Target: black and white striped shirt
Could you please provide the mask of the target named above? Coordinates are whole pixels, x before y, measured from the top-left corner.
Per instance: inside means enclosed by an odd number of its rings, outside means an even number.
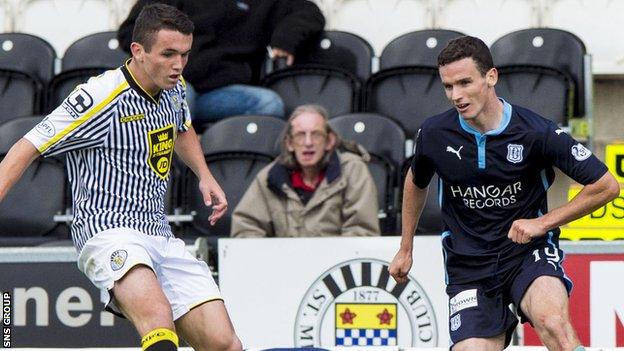
[[[44,157],[66,153],[68,174],[72,189],[74,217],[71,232],[76,249],[80,251],[87,240],[101,231],[114,228],[131,228],[149,235],[173,236],[164,211],[164,196],[167,186],[175,139],[178,132],[185,132],[192,125],[185,97],[185,85],[182,80],[172,89],[163,91],[156,97],[150,96],[136,81],[125,64],[120,68],[106,72],[77,87],[63,103],[24,137],[32,142]]]

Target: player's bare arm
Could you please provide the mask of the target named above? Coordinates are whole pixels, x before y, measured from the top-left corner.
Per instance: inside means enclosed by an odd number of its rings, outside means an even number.
[[[18,181],[24,172],[33,161],[40,155],[37,149],[26,139],[22,138],[11,148],[0,164],[0,201],[4,198],[13,185]]]
[[[389,272],[398,283],[406,282],[408,273],[412,265],[413,236],[421,213],[425,203],[428,188],[421,189],[416,186],[413,181],[413,177],[411,169],[409,169],[405,180],[402,207],[402,231],[400,247],[397,253],[393,259],[389,267]]]
[[[607,172],[600,179],[593,183],[584,186],[580,193],[568,203],[547,213],[547,214],[541,217],[532,219],[522,219],[514,221],[509,231],[508,236],[513,242],[524,244],[530,242],[531,239],[543,235],[551,229],[568,223],[592,212],[618,196],[620,191],[618,183],[611,173]]]
[[[212,206],[212,212],[209,218],[210,224],[213,225],[226,213],[228,205],[225,194],[217,182],[212,175],[205,161],[196,133],[191,126],[188,131],[178,134],[175,146],[176,153],[191,170],[192,170],[199,180],[199,188],[202,193],[206,206]]]

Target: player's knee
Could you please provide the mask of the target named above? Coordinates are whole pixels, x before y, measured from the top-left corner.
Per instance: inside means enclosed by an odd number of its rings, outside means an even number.
[[[211,344],[211,350],[220,351],[242,351],[242,344],[236,335],[232,333],[233,334],[226,334],[218,336]]]
[[[160,328],[166,328],[172,330],[175,328],[172,319],[172,313],[170,305],[166,304],[163,304],[158,306],[153,306],[149,309],[144,309],[134,314],[133,322],[139,331],[151,331]]]
[[[169,329],[165,328],[159,328],[151,331],[144,336],[141,341],[142,349],[144,351],[176,351],[178,347],[179,342],[178,337],[175,332]]]

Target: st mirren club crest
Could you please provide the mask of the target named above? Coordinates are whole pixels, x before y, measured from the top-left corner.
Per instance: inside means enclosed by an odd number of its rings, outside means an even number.
[[[312,284],[303,298],[297,312],[294,334],[295,347],[373,346],[391,346],[436,347],[438,340],[437,322],[431,302],[422,287],[411,276],[407,283],[396,284],[387,271],[390,263],[375,259],[355,259],[338,264],[320,275]]]

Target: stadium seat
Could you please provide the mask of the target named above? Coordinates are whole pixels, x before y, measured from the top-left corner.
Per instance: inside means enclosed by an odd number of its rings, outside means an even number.
[[[53,76],[56,55],[51,45],[43,39],[33,35],[22,33],[0,33],[0,106],[3,112],[0,121],[8,119],[6,117],[26,116],[41,113],[45,94],[44,89]]]
[[[442,232],[443,226],[441,214],[439,192],[439,179],[437,175],[434,175],[430,182],[428,189],[427,199],[423,208],[417,228],[415,233],[438,235]]]
[[[63,164],[60,160],[53,158],[38,158],[30,166],[0,204],[0,246],[32,246],[67,237],[67,227],[54,222],[53,217],[64,212],[66,196],[66,178]],[[13,119],[0,125],[0,159],[4,158],[12,145],[42,120],[42,116],[32,116]]]
[[[529,108],[543,116],[552,120],[561,126],[566,126],[568,121],[571,116],[574,85],[570,77],[562,72],[544,67],[530,66],[505,66],[499,68],[499,79],[496,85],[496,94],[514,104]]]
[[[448,41],[464,35],[456,31],[439,29],[435,30],[423,30],[411,32],[394,39],[385,47],[380,58],[380,70],[368,80],[365,87],[364,110],[368,112],[375,112],[391,117],[401,125],[407,133],[408,137],[413,137],[424,119],[447,110],[450,106],[440,82],[437,66],[437,57]]]
[[[48,111],[52,110],[62,103],[63,99],[70,94],[73,89],[79,84],[83,83],[90,77],[101,73],[107,70],[116,68],[123,64],[128,55],[119,48],[119,44],[117,40],[115,31],[109,31],[92,34],[76,41],[67,49],[62,59],[62,69],[60,73],[52,79],[49,90],[50,94],[48,107]]]
[[[450,40],[465,35],[460,32],[441,29],[432,29],[409,32],[396,38],[386,45],[380,57],[380,70],[405,66],[420,66],[437,68],[437,57],[441,51]]]
[[[275,71],[264,78],[262,84],[278,93],[284,101],[286,115],[289,115],[298,105],[314,103],[322,105],[326,108],[330,116],[334,116],[358,111],[360,103],[360,89],[361,85],[357,77],[345,70],[335,69],[330,69],[322,65],[307,65],[303,66],[295,66]]]
[[[296,57],[294,65],[298,65],[315,64],[344,70],[356,76],[361,82],[365,82],[371,74],[372,68],[372,61],[374,54],[373,49],[369,43],[364,39],[356,34],[340,31],[325,31],[314,41],[309,45],[305,46],[297,51]]]
[[[421,213],[418,225],[415,232],[421,234],[440,235],[443,228],[443,224],[441,215],[439,189],[439,177],[435,173],[429,183],[427,196],[424,207]],[[403,187],[407,172],[412,162],[412,157],[408,157],[402,165],[401,173],[401,177],[399,189],[399,198],[398,203],[401,204],[403,197]]]
[[[491,46],[491,50],[495,66],[499,67],[516,66],[532,66],[543,67],[561,72],[561,74],[571,77],[574,87],[572,116],[583,117],[586,111],[585,100],[586,89],[585,68],[584,64],[586,52],[585,45],[576,35],[563,30],[551,28],[533,28],[512,32],[496,40]],[[532,108],[533,104],[527,104],[526,108]],[[546,100],[550,98],[547,96],[542,97]],[[511,102],[515,101],[510,96]]]
[[[336,117],[329,120],[330,126],[344,139],[359,143],[370,153],[371,159],[368,166],[378,190],[378,200],[382,233],[389,234],[396,234],[396,217],[398,209],[398,176],[400,167],[404,160],[405,133],[398,124],[388,118],[381,115],[369,113],[355,113]]]
[[[365,111],[378,113],[390,117],[402,126],[409,138],[413,137],[421,124],[426,118],[448,110],[451,106],[446,97],[440,79],[437,68],[413,66],[407,66],[382,70],[373,75],[368,81],[365,90]]]
[[[202,235],[208,236],[209,241],[221,237],[228,237],[230,232],[231,214],[259,170],[272,161],[280,153],[280,148],[277,143],[286,122],[279,118],[264,116],[236,116],[223,119],[213,125],[202,134],[201,141],[203,151],[211,172],[226,194],[228,202],[228,213],[214,226],[210,226],[208,219],[211,209],[205,206],[201,192],[197,188],[198,181],[190,169],[186,168],[182,172],[183,181],[182,186],[182,202],[186,213],[194,213],[194,217],[189,230],[185,231],[185,236]],[[215,242],[211,242],[211,246],[216,249]]]

